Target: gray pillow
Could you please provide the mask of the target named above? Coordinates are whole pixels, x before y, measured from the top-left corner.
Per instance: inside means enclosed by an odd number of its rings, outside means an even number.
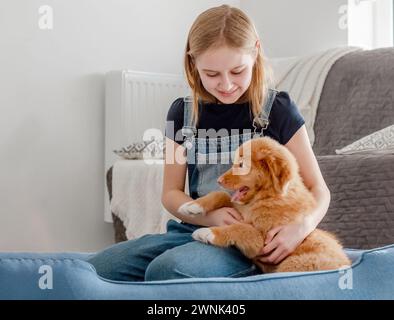
[[[394,153],[394,125],[390,126],[375,132],[356,141],[340,149],[336,149],[336,154],[343,154],[366,153]]]

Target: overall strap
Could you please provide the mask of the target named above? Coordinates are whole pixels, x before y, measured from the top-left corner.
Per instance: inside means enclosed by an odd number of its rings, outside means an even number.
[[[192,102],[193,100],[191,96],[187,96],[183,98],[184,102],[184,121],[182,129],[182,134],[185,138],[184,146],[188,149],[192,148],[191,143],[192,139],[195,135],[197,132],[196,127],[193,125],[192,120]]]
[[[272,89],[268,89],[268,96],[260,114],[253,119],[254,134],[257,135],[256,131],[258,127],[262,130],[261,131],[260,135],[263,135],[263,131],[268,128],[269,122],[269,117],[272,107],[274,101],[278,92],[277,90]]]

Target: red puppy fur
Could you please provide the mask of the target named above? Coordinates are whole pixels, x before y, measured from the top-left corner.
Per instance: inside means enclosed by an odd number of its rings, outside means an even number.
[[[215,191],[193,201],[186,203],[179,208],[179,212],[186,214],[205,214],[222,207],[233,207],[239,211],[244,221],[232,225],[197,229],[192,236],[196,240],[222,247],[226,247],[234,245],[246,256],[251,259],[265,272],[308,271],[337,269],[351,264],[340,243],[333,234],[316,228],[289,256],[276,265],[260,263],[256,258],[263,246],[268,231],[275,227],[298,221],[310,213],[316,205],[314,197],[304,184],[300,175],[297,161],[288,149],[269,137],[264,137],[247,141],[236,150],[232,168],[219,177],[218,182],[223,188],[234,191],[233,197],[223,191]]]

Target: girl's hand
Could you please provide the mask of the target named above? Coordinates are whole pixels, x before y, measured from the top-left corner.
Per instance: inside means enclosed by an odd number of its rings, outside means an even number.
[[[260,252],[261,256],[257,257],[260,262],[270,264],[278,264],[295,250],[298,246],[309,234],[313,230],[309,230],[306,224],[301,222],[285,225],[276,227],[270,230],[267,234],[265,245]]]
[[[243,220],[241,215],[235,208],[229,207],[223,207],[218,209],[211,211],[206,214],[206,224],[209,226],[223,226],[241,222]]]

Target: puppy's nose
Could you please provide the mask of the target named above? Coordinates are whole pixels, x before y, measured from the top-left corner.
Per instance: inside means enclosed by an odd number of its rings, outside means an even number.
[[[220,176],[217,180],[218,183],[221,184],[225,181],[224,180],[223,176]]]

